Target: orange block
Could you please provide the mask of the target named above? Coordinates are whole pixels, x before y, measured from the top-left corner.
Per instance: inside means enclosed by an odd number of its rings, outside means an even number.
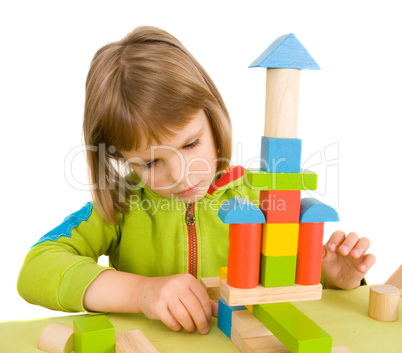
[[[298,251],[296,273],[296,284],[305,285],[314,285],[320,283],[321,277],[322,254],[323,250],[323,243],[324,223],[300,223],[299,230]]]
[[[267,223],[298,223],[300,215],[300,203],[301,197],[300,190],[264,190],[260,192],[260,208],[264,215]]]
[[[229,252],[228,263],[227,284],[233,287],[247,289],[257,287],[259,283],[260,260],[261,246],[261,224],[229,224]]]

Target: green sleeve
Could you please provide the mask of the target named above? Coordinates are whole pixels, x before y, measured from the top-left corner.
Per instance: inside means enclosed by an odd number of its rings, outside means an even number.
[[[85,207],[86,216],[82,218],[82,210],[66,218],[62,224],[40,239],[38,243],[33,246],[26,256],[18,278],[17,287],[19,293],[26,301],[55,310],[74,312],[87,312],[83,306],[83,299],[86,289],[101,272],[114,268],[97,265],[97,260],[100,255],[113,253],[118,245],[120,237],[119,227],[104,222],[97,211],[88,203]]]

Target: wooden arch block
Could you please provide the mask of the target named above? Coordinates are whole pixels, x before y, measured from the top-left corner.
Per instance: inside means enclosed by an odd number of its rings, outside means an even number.
[[[241,198],[232,198],[224,203],[220,208],[218,212],[218,216],[224,224],[246,224],[265,223],[265,218],[261,210],[249,201],[245,199]]]
[[[300,217],[300,223],[313,223],[334,222],[338,222],[339,218],[338,214],[335,209],[327,205],[316,199],[312,198],[301,198]]]

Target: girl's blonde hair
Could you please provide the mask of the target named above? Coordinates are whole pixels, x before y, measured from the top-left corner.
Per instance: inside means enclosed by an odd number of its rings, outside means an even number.
[[[214,134],[218,157],[217,172],[227,167],[231,158],[232,146],[231,125],[229,115],[221,96],[213,82],[203,68],[175,37],[164,31],[154,27],[142,26],[127,34],[125,38],[102,47],[95,55],[91,64],[86,83],[86,96],[83,129],[94,202],[103,218],[110,223],[118,224],[117,212],[127,213],[129,206],[127,202],[135,184],[132,179],[122,175],[123,158],[120,152],[136,149],[144,143],[149,147],[153,141],[160,143],[161,137],[172,136],[173,131],[185,126],[196,112],[203,109],[209,120]]]

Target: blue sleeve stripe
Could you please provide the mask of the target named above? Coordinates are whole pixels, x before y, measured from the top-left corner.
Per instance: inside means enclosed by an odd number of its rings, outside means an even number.
[[[66,217],[63,222],[58,226],[40,238],[33,246],[34,246],[48,240],[55,241],[62,236],[67,237],[71,237],[71,233],[72,229],[80,225],[82,221],[87,221],[92,212],[92,203],[88,202],[79,210]]]

